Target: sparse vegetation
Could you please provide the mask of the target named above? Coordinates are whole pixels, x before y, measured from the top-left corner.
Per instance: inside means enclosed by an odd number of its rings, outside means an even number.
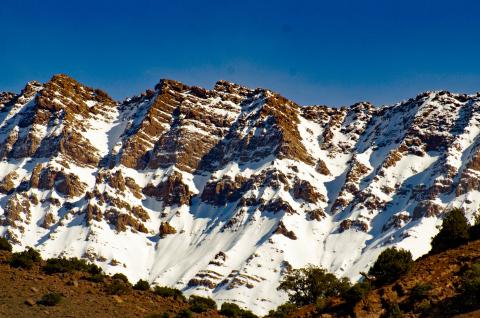
[[[182,310],[178,313],[177,318],[189,318],[193,317],[193,312],[191,310],[187,309],[184,309]]]
[[[23,268],[28,269],[32,268],[32,267],[35,262],[39,262],[42,260],[40,255],[38,251],[30,247],[26,247],[28,248],[24,251],[16,253],[13,253],[10,262],[10,266],[17,268]]]
[[[131,286],[128,282],[129,281],[126,282],[120,279],[113,279],[113,281],[109,284],[106,287],[107,292],[112,295],[121,295],[125,294],[129,291]]]
[[[48,306],[54,306],[60,303],[63,297],[61,294],[57,293],[48,293],[44,295],[43,296],[37,303],[41,305]]]
[[[5,238],[4,237],[0,237],[0,251],[7,251],[11,252],[12,250],[12,246],[9,241]]]
[[[480,303],[480,263],[476,263],[472,265],[471,269],[467,270],[462,276],[461,285],[461,289],[464,302],[466,306],[472,306]]]
[[[412,254],[410,252],[403,249],[398,249],[394,247],[385,250],[381,253],[369,271],[368,274],[374,277],[374,281],[375,285],[379,286],[387,284],[393,282],[401,276],[407,273],[411,268],[413,264]]]
[[[284,277],[280,283],[278,289],[288,293],[290,302],[298,306],[316,303],[319,298],[321,298],[340,295],[350,288],[350,284],[349,280],[345,278],[339,279],[333,274],[329,273],[323,268],[310,265],[307,267],[293,270]]]
[[[154,293],[162,297],[172,297],[175,299],[179,299],[185,301],[186,301],[186,299],[181,291],[177,289],[168,287],[160,286],[155,286],[154,289]]]
[[[140,279],[133,287],[133,289],[137,290],[144,291],[150,290],[150,285],[147,281],[143,280]]]
[[[366,294],[371,291],[372,287],[370,281],[363,281],[355,284],[344,292],[342,295],[342,297],[349,306],[352,307],[362,299],[364,298]]]
[[[295,304],[290,303],[286,303],[284,304],[279,306],[274,310],[270,310],[267,317],[272,318],[286,318],[290,316],[297,308]]]
[[[470,226],[462,210],[458,208],[451,209],[451,211],[447,213],[443,220],[442,226],[440,231],[432,240],[432,252],[436,253],[452,248],[457,247],[468,242],[469,238],[469,232]]]
[[[403,317],[403,313],[398,304],[399,303],[393,302],[387,302],[385,305],[385,310],[386,308],[385,314],[384,314],[380,317],[385,318],[399,318]]]
[[[418,283],[411,289],[410,294],[410,301],[416,303],[414,302],[419,302],[427,298],[428,298],[430,292],[432,288],[433,287],[429,284],[422,283]]]
[[[228,317],[243,318],[253,318],[258,317],[250,311],[242,309],[237,305],[233,303],[229,303],[227,302],[222,304],[221,308],[219,313],[224,316]]]
[[[120,280],[127,284],[130,284],[128,279],[125,274],[119,273],[115,273],[112,277],[112,279],[116,280]]]
[[[192,295],[189,299],[190,309],[192,311],[196,313],[200,313],[209,311],[210,310],[216,310],[217,306],[214,300],[210,298]]]
[[[52,258],[47,260],[45,265],[43,268],[44,271],[49,274],[58,273],[64,273],[76,271],[80,271],[87,272],[93,275],[99,274],[103,273],[102,272],[101,268],[94,264],[88,263],[84,259],[72,258]]]
[[[95,273],[97,274],[93,274],[89,277],[88,278],[89,281],[97,283],[103,283],[105,280],[106,275],[102,273]]]

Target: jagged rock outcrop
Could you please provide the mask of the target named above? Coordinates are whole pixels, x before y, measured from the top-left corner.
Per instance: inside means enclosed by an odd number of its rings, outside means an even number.
[[[103,91],[86,86],[65,75],[55,75],[48,83],[29,82],[20,93],[0,93],[0,236],[7,236],[19,249],[33,244],[42,252],[64,256],[88,257],[108,271],[122,271],[133,281],[146,278],[152,283],[184,289],[188,293],[202,292],[218,299],[240,302],[261,314],[285,301],[285,295],[276,290],[278,282],[289,269],[312,263],[320,264],[336,274],[356,279],[385,247],[399,244],[404,248],[412,247],[415,258],[426,252],[445,211],[453,207],[461,207],[471,222],[480,205],[480,95],[453,94],[448,92],[427,92],[391,106],[375,107],[366,101],[346,107],[301,106],[267,89],[254,89],[219,80],[212,89],[189,86],[173,80],[161,80],[154,88],[117,103]]]

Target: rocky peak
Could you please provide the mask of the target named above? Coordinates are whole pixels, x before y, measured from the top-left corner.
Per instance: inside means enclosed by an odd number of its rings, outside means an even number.
[[[219,299],[242,302],[262,314],[284,300],[276,288],[286,268],[303,266],[310,262],[321,264],[332,272],[355,279],[386,246],[412,247],[415,258],[428,251],[431,236],[435,234],[443,212],[454,206],[461,206],[471,220],[480,203],[477,193],[480,186],[480,96],[429,91],[395,105],[377,107],[365,101],[348,107],[301,106],[277,93],[264,89],[251,89],[225,81],[218,81],[212,90],[164,79],[153,89],[118,103],[101,90],[90,88],[65,75],[57,75],[45,84],[30,82],[20,94],[2,93],[0,100],[0,203],[0,232],[21,247],[34,243],[44,253],[82,257],[86,255],[108,271],[122,270],[134,281],[143,278],[155,283],[183,288],[189,293],[200,291]],[[118,261],[126,265],[122,268],[109,265]]]

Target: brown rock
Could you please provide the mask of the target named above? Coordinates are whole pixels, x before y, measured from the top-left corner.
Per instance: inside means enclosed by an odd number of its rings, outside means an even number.
[[[319,201],[319,200],[324,201],[326,201],[325,200],[324,196],[316,191],[315,189],[308,181],[304,180],[297,180],[294,186],[293,191],[293,196],[295,199],[299,199],[303,200],[308,203],[315,203]]]
[[[52,224],[53,224],[55,220],[53,214],[49,212],[45,214],[43,221],[41,226],[46,229],[50,228]]]
[[[15,189],[15,181],[18,177],[18,175],[15,171],[11,171],[13,172],[8,173],[0,183],[0,193],[4,193],[5,194],[9,193],[13,190]]]
[[[167,222],[161,222],[161,224],[159,230],[159,234],[162,239],[168,235],[177,233],[176,229]]]
[[[286,226],[284,225],[283,221],[280,221],[277,227],[273,233],[274,234],[281,234],[287,237],[292,240],[296,240],[297,238],[296,234],[292,231],[287,230]]]
[[[148,196],[154,197],[158,200],[163,201],[167,205],[189,205],[192,195],[189,190],[188,186],[183,183],[182,179],[182,175],[178,172],[174,171],[171,175],[169,175],[166,181],[162,182],[156,186],[149,184],[143,189],[143,193]]]
[[[29,306],[33,306],[37,304],[36,303],[33,299],[29,298],[27,298],[24,302],[25,304]]]

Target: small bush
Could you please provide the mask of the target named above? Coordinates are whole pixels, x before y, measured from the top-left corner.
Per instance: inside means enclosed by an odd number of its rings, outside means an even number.
[[[393,282],[401,276],[407,273],[411,268],[413,264],[412,256],[410,252],[402,249],[397,249],[394,247],[385,250],[381,253],[367,274],[374,276],[375,280],[375,285],[379,286],[387,284]]]
[[[143,280],[140,279],[133,287],[133,289],[137,290],[146,291],[150,289],[150,285],[147,281]]]
[[[7,251],[11,252],[12,250],[12,246],[9,241],[5,238],[4,237],[0,237],[0,250]]]
[[[205,312],[211,310],[216,310],[217,306],[214,300],[210,298],[192,295],[189,299],[190,309],[190,310],[194,312],[199,313]]]
[[[35,262],[39,262],[41,261],[41,257],[38,251],[30,247],[28,247],[25,251],[17,253],[13,253],[10,262],[10,266],[17,268],[23,268],[28,269],[32,268],[32,267]]]
[[[47,260],[46,264],[43,269],[46,273],[50,274],[57,273],[70,273],[76,271],[80,271],[87,272],[93,275],[98,274],[102,272],[101,268],[94,264],[87,263],[87,261],[83,259],[79,259],[74,257],[69,259],[65,258],[52,258]]]
[[[462,295],[465,305],[472,306],[480,303],[480,263],[473,264],[471,269],[468,270],[462,275],[461,284]]]
[[[233,303],[223,303],[221,306],[220,312],[219,313],[224,316],[228,317],[249,318],[253,318],[258,317],[250,311],[245,310],[241,308],[237,305]]]
[[[114,279],[106,288],[108,293],[112,295],[121,295],[125,294],[129,291],[130,287],[130,285],[122,280],[116,279]]]
[[[188,309],[185,309],[181,311],[177,314],[177,316],[175,317],[180,318],[189,318],[193,317],[193,315],[192,311]]]
[[[165,312],[161,314],[150,314],[144,317],[147,318],[168,318],[171,316],[166,312]]]
[[[102,273],[97,273],[99,274],[93,274],[89,277],[88,278],[89,281],[97,283],[103,283],[105,280],[106,275]]]
[[[112,278],[116,280],[120,280],[124,282],[129,284],[129,280],[128,279],[124,274],[121,273],[117,273],[113,275]]]
[[[179,299],[185,301],[186,301],[186,299],[181,291],[177,289],[173,288],[166,287],[162,286],[155,286],[154,291],[154,293],[162,297],[172,297],[175,299]]]
[[[61,294],[57,293],[50,293],[43,295],[43,297],[38,301],[37,302],[38,304],[46,306],[54,306],[60,303],[63,297]]]
[[[345,301],[348,304],[352,307],[361,300],[371,291],[372,287],[369,281],[362,281],[364,282],[359,282],[355,284],[344,293],[343,292],[342,297]]]
[[[470,227],[469,232],[469,239],[472,240],[476,240],[480,239],[480,214],[476,214],[475,219],[474,225]]]
[[[419,302],[427,298],[428,298],[430,290],[433,288],[430,284],[418,283],[411,289],[409,298],[411,302]]]
[[[295,304],[290,303],[286,303],[282,305],[281,305],[276,308],[276,310],[270,310],[267,317],[272,318],[285,318],[290,317],[293,312],[297,309],[297,305],[296,307]]]
[[[385,309],[386,309],[385,313],[380,317],[384,318],[401,318],[403,317],[403,313],[398,304],[399,303],[393,302],[387,302],[385,305]]]
[[[432,247],[432,252],[436,253],[465,244],[469,239],[469,230],[470,226],[462,210],[457,208],[453,209],[444,217],[441,229],[437,235],[433,238],[431,243]]]

